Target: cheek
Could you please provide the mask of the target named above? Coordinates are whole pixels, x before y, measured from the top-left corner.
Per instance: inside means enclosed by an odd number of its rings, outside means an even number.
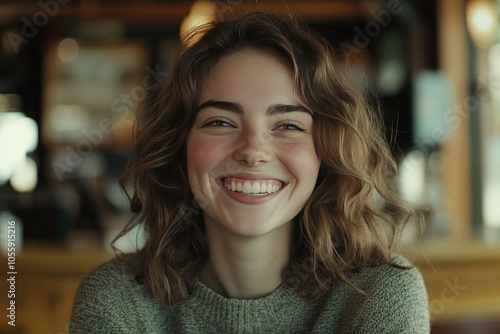
[[[196,174],[210,172],[220,161],[223,157],[225,152],[224,145],[218,141],[210,140],[204,138],[194,137],[188,140],[187,147],[187,161],[188,173],[190,178]]]
[[[320,166],[320,160],[316,153],[313,142],[309,143],[299,143],[290,145],[285,148],[280,149],[280,152],[284,152],[281,156],[281,160],[283,163],[295,177],[297,177],[298,181],[315,182],[316,178],[317,178]]]
[[[190,188],[196,201],[200,207],[204,207],[210,192],[207,189],[207,184],[206,179],[207,175],[211,169],[211,161],[212,149],[210,145],[207,145],[206,140],[197,136],[189,136],[187,143],[187,174]]]
[[[202,158],[210,153],[206,151],[206,148],[202,140],[195,138],[191,138],[188,140],[187,151],[187,166],[190,182],[196,178],[197,173],[205,168],[204,164],[207,160]]]

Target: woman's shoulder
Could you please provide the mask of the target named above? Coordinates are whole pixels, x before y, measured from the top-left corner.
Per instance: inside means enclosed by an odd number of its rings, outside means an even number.
[[[139,329],[153,327],[162,323],[161,315],[162,311],[159,306],[150,295],[141,277],[142,265],[138,255],[122,255],[99,266],[87,274],[82,280],[76,295],[73,307],[70,329],[72,333],[103,332],[109,333],[130,332],[135,328]]]
[[[391,263],[364,268],[354,273],[349,277],[351,282],[364,293],[362,294],[345,285],[339,285],[331,291],[330,301],[332,305],[336,305],[336,312],[340,313],[341,332],[352,333],[370,332],[383,333],[403,332],[408,333],[429,333],[430,322],[427,293],[423,279],[419,271],[404,257],[394,254]]]
[[[388,332],[421,333],[429,333],[430,319],[427,293],[423,279],[418,269],[405,258],[396,254],[392,254],[392,263],[368,268],[360,272],[358,278],[361,289],[367,294],[359,301],[358,305],[365,316],[359,316],[355,323],[357,328],[362,332],[366,330],[374,330],[379,333]]]
[[[361,269],[353,275],[353,280],[358,282],[368,289],[374,289],[386,287],[386,288],[400,286],[405,286],[409,283],[415,283],[410,285],[409,288],[413,287],[417,289],[423,288],[425,290],[422,277],[417,268],[406,258],[398,254],[392,254],[390,263],[386,263]]]
[[[140,258],[138,254],[124,254],[116,257],[98,266],[88,273],[85,276],[82,281],[82,285],[89,284],[98,287],[108,286],[116,288],[122,287],[124,285],[137,283],[136,278],[142,271],[142,266]],[[112,283],[119,283],[117,282],[123,283],[117,286]]]
[[[85,275],[80,284],[75,301],[75,305],[81,302],[95,301],[100,303],[119,304],[141,297],[149,297],[142,278],[142,266],[140,258],[138,254],[127,254],[118,256],[111,260],[100,265]],[[123,297],[128,296],[128,298]]]
[[[379,305],[384,301],[389,305],[393,305],[394,300],[401,300],[401,302],[414,303],[427,303],[427,295],[425,285],[422,276],[416,267],[404,257],[400,255],[394,254],[391,257],[391,262],[370,267],[364,268],[352,274],[351,279],[352,283],[364,292],[363,298],[364,303],[369,303],[371,299],[376,301]]]

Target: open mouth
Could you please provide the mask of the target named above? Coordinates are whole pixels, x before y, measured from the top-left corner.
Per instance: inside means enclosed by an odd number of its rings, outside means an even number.
[[[272,194],[280,190],[285,184],[281,181],[273,179],[269,180],[250,180],[246,179],[232,178],[229,177],[221,179],[222,186],[228,190],[232,192],[241,193],[250,196],[264,196]]]

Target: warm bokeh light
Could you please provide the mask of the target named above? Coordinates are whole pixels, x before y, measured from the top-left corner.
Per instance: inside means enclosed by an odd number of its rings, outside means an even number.
[[[57,51],[59,57],[61,61],[66,62],[70,62],[74,60],[78,56],[79,50],[79,46],[76,40],[70,38],[66,38],[61,41],[58,46]]]
[[[481,48],[486,48],[491,45],[498,33],[498,12],[496,3],[494,1],[486,0],[473,0],[468,2],[467,7],[466,16],[469,33],[474,43]]]
[[[196,1],[192,6],[188,15],[184,19],[181,24],[180,29],[180,34],[181,40],[187,43],[186,38],[189,37],[189,33],[194,29],[203,25],[211,22],[216,12],[216,9],[214,3],[209,1]],[[191,44],[197,41],[194,39],[190,39],[189,42]]]

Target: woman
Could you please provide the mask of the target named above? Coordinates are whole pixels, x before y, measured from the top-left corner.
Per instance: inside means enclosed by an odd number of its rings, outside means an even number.
[[[430,332],[426,292],[420,274],[404,259],[393,252],[397,237],[397,223],[409,220],[414,213],[391,191],[390,179],[395,175],[395,166],[374,115],[358,92],[350,86],[334,61],[334,53],[325,41],[313,35],[293,18],[251,12],[238,20],[215,23],[203,31],[200,39],[182,52],[167,83],[160,91],[152,92],[138,116],[134,152],[124,180],[132,189],[131,204],[149,235],[144,248],[134,255],[122,256],[98,268],[84,279],[75,300],[71,326],[71,333],[424,333]]]

